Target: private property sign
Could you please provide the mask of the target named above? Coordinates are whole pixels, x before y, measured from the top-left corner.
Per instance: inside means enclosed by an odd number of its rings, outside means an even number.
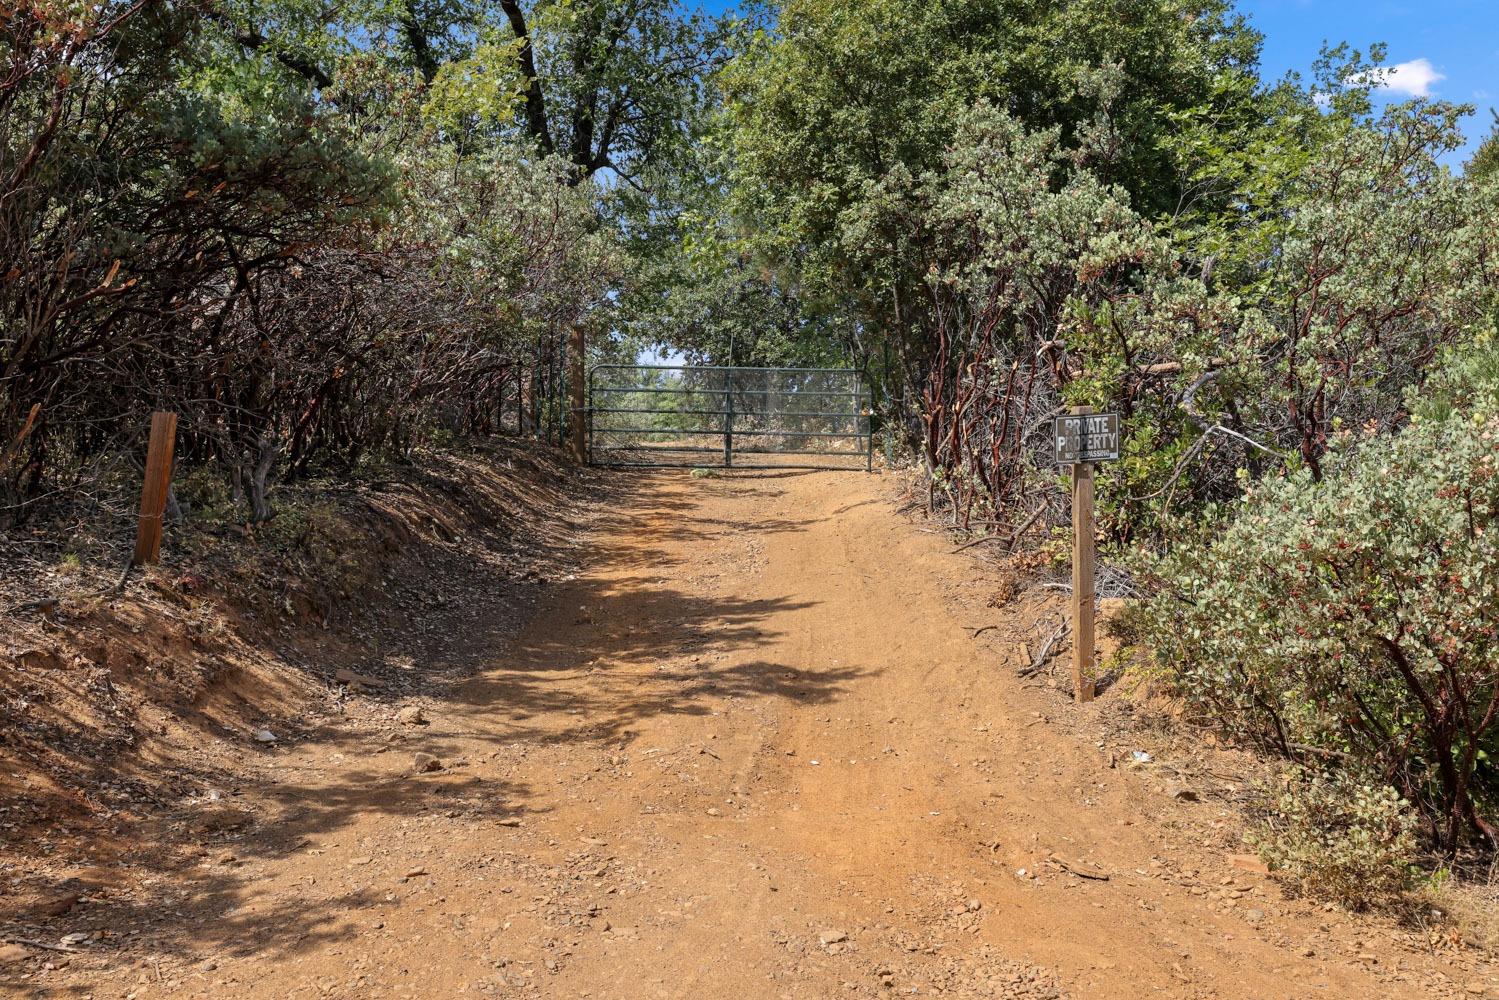
[[[1073,465],[1119,459],[1119,415],[1115,413],[1060,416],[1055,421],[1055,457],[1057,465]]]

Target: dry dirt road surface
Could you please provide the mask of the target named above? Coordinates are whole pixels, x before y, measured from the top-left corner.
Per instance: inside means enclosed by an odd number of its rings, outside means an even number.
[[[1158,770],[1126,767],[1130,745],[1107,736],[1108,701],[1076,709],[1057,691],[1022,681],[1002,653],[1006,609],[975,611],[954,597],[954,582],[976,572],[970,557],[894,511],[889,477],[780,471],[701,480],[672,472],[633,478],[590,522],[584,570],[554,589],[517,637],[482,621],[452,638],[452,654],[483,665],[450,696],[425,703],[429,725],[282,750],[274,796],[295,815],[320,817],[256,836],[293,838],[273,851],[242,848],[246,861],[227,889],[181,896],[181,930],[201,951],[167,969],[131,966],[85,986],[92,996],[306,997],[806,998],[859,996],[1281,998],[1487,995],[1495,979],[1483,962],[1407,948],[1399,930],[1289,900],[1263,876],[1230,867],[1238,820],[1221,800],[1178,801]],[[437,757],[442,769],[414,774],[417,752]],[[1004,627],[976,642],[977,614]]]

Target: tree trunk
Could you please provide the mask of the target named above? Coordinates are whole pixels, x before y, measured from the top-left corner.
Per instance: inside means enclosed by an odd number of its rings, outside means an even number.
[[[280,450],[271,431],[261,434],[259,445],[259,455],[251,476],[250,497],[252,512],[252,523],[262,523],[271,520],[276,514],[269,504],[267,496],[269,477]]]

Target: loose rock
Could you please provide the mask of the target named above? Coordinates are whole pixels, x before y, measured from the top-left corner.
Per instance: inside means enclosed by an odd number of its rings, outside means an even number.
[[[382,681],[375,678],[352,671],[345,668],[339,668],[335,674],[335,681],[340,683],[372,688],[379,688],[384,686]]]

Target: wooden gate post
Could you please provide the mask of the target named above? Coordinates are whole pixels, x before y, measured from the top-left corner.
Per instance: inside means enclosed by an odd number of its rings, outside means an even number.
[[[1095,636],[1095,525],[1094,465],[1091,461],[1072,464],[1073,536],[1072,580],[1073,656],[1072,669],[1076,701],[1089,702],[1094,698]],[[1071,409],[1072,415],[1085,416],[1094,412],[1092,407],[1078,406]]]
[[[582,324],[578,324],[572,329],[569,340],[569,382],[570,410],[569,429],[570,451],[574,460],[581,465],[587,462],[586,411],[586,338]]]
[[[724,410],[723,463],[725,468],[732,468],[733,462],[733,429],[734,419],[733,388],[732,383],[734,370],[731,366],[725,370]]]
[[[159,562],[163,528],[163,516],[171,480],[177,415],[170,412],[156,411],[152,417],[138,522],[137,536],[132,562],[135,566]]]

